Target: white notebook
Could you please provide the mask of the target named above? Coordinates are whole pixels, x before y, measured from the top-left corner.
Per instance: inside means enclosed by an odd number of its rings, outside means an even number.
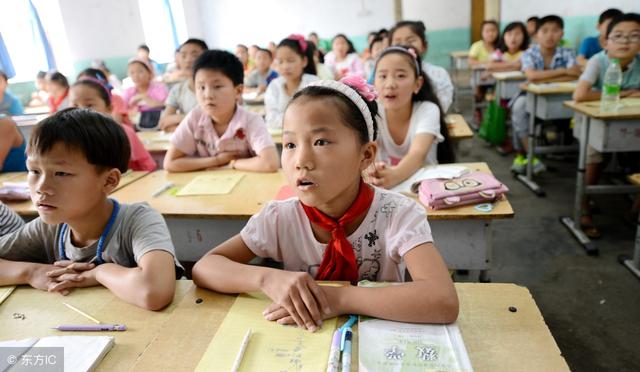
[[[110,351],[114,344],[114,338],[110,336],[51,336],[38,339],[36,338],[18,340],[0,341],[0,371],[16,372],[25,371],[29,371],[31,367],[20,362],[23,360],[28,360],[32,363],[43,363],[40,358],[46,358],[50,355],[55,355],[57,354],[43,350],[33,349],[33,353],[29,353],[32,348],[49,347],[60,347],[64,348],[64,372],[82,372],[94,370],[99,364],[106,354]],[[9,366],[9,360],[14,360],[13,366]],[[57,362],[57,359],[49,359],[49,362]],[[49,370],[59,370],[53,368]]]

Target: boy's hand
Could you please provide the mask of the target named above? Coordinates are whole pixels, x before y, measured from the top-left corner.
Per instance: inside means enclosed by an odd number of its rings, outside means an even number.
[[[56,269],[56,267],[52,265],[44,264],[34,264],[33,268],[29,274],[28,283],[31,287],[42,290],[48,290],[50,284],[53,283],[52,279],[46,274],[50,271]]]
[[[48,289],[49,292],[57,292],[66,295],[70,293],[70,289],[78,287],[88,287],[100,285],[96,278],[96,273],[100,266],[85,271],[64,273],[56,277],[56,281],[50,282]]]
[[[283,308],[297,325],[313,332],[320,326],[323,318],[331,314],[331,310],[325,294],[308,273],[296,272],[290,272],[274,270],[265,279],[261,289],[277,305]],[[267,313],[266,309],[263,315]]]
[[[266,320],[275,321],[279,324],[283,325],[296,324],[293,318],[286,309],[276,303],[273,303],[262,312]],[[320,290],[324,293],[327,298],[331,308],[331,312],[323,314],[323,319],[329,319],[341,315],[337,305],[339,303],[340,289],[341,288],[320,286]]]
[[[580,66],[576,64],[569,68],[564,69],[566,70],[565,73],[570,76],[572,76],[579,77],[581,74],[581,70]]]

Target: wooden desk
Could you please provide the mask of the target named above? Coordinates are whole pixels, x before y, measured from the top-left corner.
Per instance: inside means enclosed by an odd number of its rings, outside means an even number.
[[[536,117],[545,120],[568,119],[572,117],[573,112],[569,109],[563,106],[563,102],[570,98],[577,84],[576,82],[559,82],[555,83],[537,84],[528,83],[521,84],[521,89],[526,92],[526,109],[529,113],[528,150],[527,157],[528,161],[525,175],[517,174],[517,179],[538,196],[544,196],[545,193],[542,189],[533,179],[533,162],[534,154],[548,153],[571,152],[576,151],[576,146],[555,146],[535,147],[535,133]]]
[[[281,171],[274,173],[243,172],[229,169],[179,173],[170,173],[163,170],[154,172],[148,176],[113,194],[114,198],[124,203],[146,202],[164,216],[170,230],[178,258],[185,261],[196,261],[212,248],[241,231],[250,217],[258,212],[267,201],[273,200],[281,186],[285,184],[285,179]],[[154,198],[151,194],[170,181],[179,189],[196,177],[210,172],[225,172],[242,173],[244,177],[229,194],[223,195],[195,196],[174,196],[168,191]]]
[[[27,221],[36,218],[38,215],[37,211],[30,199],[25,201],[15,202],[6,202],[7,205]],[[149,174],[149,172],[143,171],[131,171],[123,175],[118,186],[114,191],[115,192],[124,187],[136,181]],[[18,182],[26,182],[28,173],[26,172],[19,172],[9,181]]]
[[[486,65],[482,64],[479,64],[471,66],[472,75],[471,80],[471,87],[482,86],[491,86],[495,85],[496,81],[492,76],[488,74]]]
[[[150,154],[157,165],[159,169],[163,169],[163,164],[166,153],[169,149],[172,133],[161,131],[141,131],[136,133],[146,149]]]
[[[561,221],[581,244],[588,254],[598,254],[597,246],[585,235],[580,226],[580,218],[582,214],[582,202],[587,194],[622,194],[638,192],[638,187],[633,185],[598,185],[586,186],[585,181],[587,146],[589,145],[599,152],[615,152],[640,151],[640,100],[636,98],[627,98],[620,101],[621,107],[617,112],[607,113],[600,112],[599,101],[578,103],[571,101],[565,102],[565,106],[575,112],[574,136],[579,139],[580,144],[579,148],[578,169],[576,180],[576,188],[573,217],[562,217]]]
[[[438,210],[427,210],[427,216],[434,238],[436,246],[443,257],[449,269],[462,270],[480,270],[479,281],[484,282],[490,281],[490,271],[492,264],[492,221],[498,219],[509,219],[514,217],[514,211],[507,198],[494,203],[492,211],[488,212],[480,212],[471,205],[454,208]],[[473,170],[491,174],[491,171],[486,163],[455,163]],[[416,195],[410,195],[416,202],[420,203]]]
[[[452,141],[458,141],[464,139],[473,138],[473,132],[466,121],[462,115],[458,114],[449,114],[444,118],[447,125],[449,137]]]
[[[469,54],[468,50],[463,50],[465,51],[454,51],[450,53],[451,68],[454,70],[460,70],[467,69],[468,67],[468,62]]]
[[[39,114],[35,114],[17,115],[11,117],[12,120],[15,121],[21,133],[27,142],[28,143],[31,134],[36,125],[41,121],[49,117],[50,113],[43,113]]]
[[[195,287],[191,281],[179,280],[173,304],[159,312],[152,312],[124,303],[102,286],[76,290],[66,297],[24,286],[18,287],[0,306],[0,326],[3,331],[0,340],[18,339],[66,334],[49,328],[60,324],[85,323],[85,319],[62,305],[62,301],[69,302],[104,322],[125,323],[128,331],[103,333],[115,337],[115,345],[98,367],[97,371],[120,371],[125,370],[148,371],[190,371],[194,370],[234,301],[236,296],[220,294]],[[460,306],[458,322],[471,363],[475,372],[494,371],[570,371],[528,289],[512,284],[490,284],[456,283]],[[358,371],[358,331],[355,327],[352,371]],[[12,319],[15,312],[25,314],[25,319]],[[508,307],[515,307],[517,312],[509,312]],[[88,332],[76,334],[96,335]],[[196,299],[203,299],[201,303],[196,303]]]
[[[496,88],[498,97],[504,100],[508,100],[512,98],[519,93],[521,83],[526,80],[525,74],[520,71],[511,71],[507,72],[497,72],[491,73],[496,82]]]
[[[45,105],[41,106],[25,107],[24,112],[25,114],[30,115],[46,114],[50,114],[50,110],[49,106]]]

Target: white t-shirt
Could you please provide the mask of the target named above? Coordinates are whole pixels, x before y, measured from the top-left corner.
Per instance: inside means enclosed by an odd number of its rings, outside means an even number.
[[[286,93],[285,82],[286,82],[284,78],[280,76],[272,81],[268,86],[264,96],[266,115],[266,123],[269,128],[277,129],[281,129],[285,109],[292,97]],[[297,91],[302,89],[312,82],[318,80],[317,76],[309,74],[303,74]]]
[[[442,107],[443,112],[447,112],[453,100],[454,87],[450,77],[446,69],[423,61],[422,66],[423,66],[423,70],[431,81],[436,95]]]
[[[405,265],[402,259],[407,252],[419,245],[434,241],[427,221],[425,208],[414,201],[400,194],[374,187],[375,193],[374,198],[365,218],[359,227],[347,238],[354,248],[359,274],[359,280],[403,282]],[[252,217],[241,232],[241,238],[251,251],[259,257],[269,257],[284,264],[284,270],[307,272],[315,278],[326,246],[315,239],[309,220],[296,197],[285,200],[268,202],[260,212]]]
[[[378,124],[379,131],[377,140],[378,148],[378,159],[392,165],[397,165],[400,161],[408,152],[412,144],[412,140],[417,134],[424,133],[433,134],[436,138],[425,158],[424,164],[438,164],[437,157],[437,144],[444,141],[444,138],[440,132],[440,111],[437,105],[431,102],[425,101],[413,102],[413,109],[407,134],[402,144],[396,144],[391,136],[386,119],[385,111],[381,103],[379,103],[380,110]]]

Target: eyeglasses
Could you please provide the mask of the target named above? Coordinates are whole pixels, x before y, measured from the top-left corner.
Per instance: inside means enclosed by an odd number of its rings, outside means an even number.
[[[618,34],[610,35],[609,38],[612,42],[619,44],[628,43],[639,43],[640,41],[640,33],[633,33],[628,35]]]
[[[479,186],[483,184],[482,183],[476,180],[472,179],[463,179],[461,183],[459,183],[455,181],[445,181],[444,186],[445,190],[449,191],[453,191],[458,190],[462,188],[474,188]]]

